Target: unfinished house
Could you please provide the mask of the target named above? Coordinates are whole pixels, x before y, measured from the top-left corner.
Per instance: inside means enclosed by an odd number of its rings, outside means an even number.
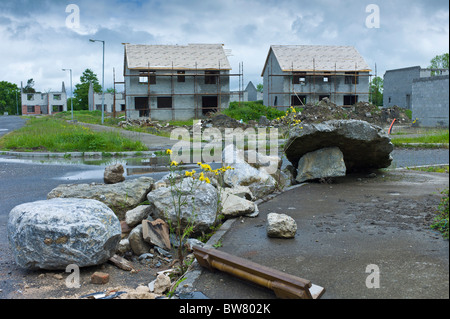
[[[269,50],[262,73],[263,81],[263,103],[267,106],[278,107],[284,109],[291,106],[301,106],[307,103],[315,103],[326,97],[338,105],[349,106],[361,101],[369,101],[369,95],[370,69],[364,59],[353,46],[297,45],[272,45]]]
[[[419,66],[387,70],[384,75],[383,107],[391,107],[395,105],[412,110],[412,118],[417,121],[417,125],[428,127],[449,127],[449,69],[436,69],[422,68]]]
[[[90,111],[97,110],[101,111],[102,105],[102,99],[104,106],[104,112],[110,113],[119,112],[123,112],[126,110],[124,92],[109,93],[109,92],[105,93],[103,98],[101,93],[94,92],[92,82],[89,87],[88,98],[88,107]]]
[[[242,102],[255,101],[262,100],[262,92],[257,91],[257,90],[252,81],[250,81],[245,89],[246,90],[232,91],[231,90],[230,97],[230,102]]]
[[[67,111],[67,96],[65,88],[64,82],[62,82],[62,87],[61,91],[57,92],[49,92],[43,93],[39,92],[33,93],[24,93],[21,87],[22,115],[32,115],[49,114],[49,115],[63,111]]]
[[[209,112],[215,112],[228,107],[230,99],[230,75],[231,67],[222,44],[156,45],[139,45],[125,44],[124,73],[126,108],[126,118],[137,118],[148,117],[154,120],[183,120],[201,117]]]

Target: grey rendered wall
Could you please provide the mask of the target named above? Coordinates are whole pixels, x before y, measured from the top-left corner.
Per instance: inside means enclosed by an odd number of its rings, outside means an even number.
[[[157,109],[157,97],[150,97],[150,115],[153,120],[183,120],[190,119],[201,116],[202,98],[201,94],[210,95],[221,93],[220,100],[220,108],[223,109],[229,107],[229,76],[221,76],[219,84],[205,84],[205,76],[196,76],[196,82],[194,85],[194,76],[188,76],[195,74],[197,71],[185,71],[185,82],[177,82],[177,76],[156,76],[156,84],[150,84],[150,93],[168,97],[172,96],[172,109]],[[127,115],[130,118],[139,118],[139,111],[135,110],[135,95],[146,97],[148,93],[148,85],[139,83],[139,76],[125,76]],[[138,75],[140,71],[126,69],[126,74]],[[157,74],[167,74],[171,72],[170,70],[157,71]],[[229,71],[220,71],[224,74],[229,74]],[[198,71],[197,74],[203,74],[205,71]],[[199,115],[195,112],[197,104]],[[195,91],[198,95],[194,96]],[[183,95],[175,95],[177,94],[185,94]]]
[[[292,79],[289,77],[285,77],[284,86],[286,92],[289,92],[289,88],[298,95],[306,95],[306,102],[315,103],[320,101],[320,96],[325,95],[329,95],[330,101],[338,105],[344,105],[344,95],[358,95],[358,102],[368,101],[369,97],[368,91],[369,91],[369,72],[359,72],[358,80],[358,84],[345,84],[345,76],[341,75],[333,76],[332,71],[328,77],[328,82],[324,82],[324,76],[306,76],[306,80],[304,84],[291,84]],[[315,92],[315,94],[308,94],[308,92]],[[346,92],[344,93],[339,93],[335,94],[334,92]],[[290,103],[290,100],[286,102]]]
[[[283,92],[284,88],[284,77],[280,76],[268,76],[271,75],[276,75],[283,74],[283,72],[273,52],[274,51],[270,51],[269,56],[267,60],[267,64],[264,71],[263,78],[263,104],[266,106],[275,106],[275,99],[277,106],[288,105],[289,103],[289,98],[287,94],[269,94],[269,92],[274,93]]]
[[[412,84],[412,114],[413,120],[417,118],[420,126],[427,127],[449,127],[449,75],[445,76],[436,76],[423,78],[414,80]]]
[[[383,97],[383,107],[391,107],[395,105],[403,108],[407,108],[411,109],[412,99],[412,84],[414,79],[420,78],[421,70],[420,66],[415,66],[407,68],[391,70],[386,71],[384,76]]]

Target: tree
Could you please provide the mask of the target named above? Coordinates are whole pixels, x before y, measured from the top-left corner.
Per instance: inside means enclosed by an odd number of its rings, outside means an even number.
[[[261,84],[258,84],[256,88],[258,92],[263,92],[263,84],[259,83]]]
[[[19,110],[19,115],[21,108],[21,99],[20,88],[16,84],[5,81],[0,81],[0,114],[4,114],[4,112],[8,112],[8,114],[17,114],[17,107]]]
[[[86,69],[80,78],[80,83],[75,85],[74,93],[74,110],[88,110],[88,100],[89,88],[91,82],[93,85],[94,92],[101,93],[102,89],[101,85],[100,85],[96,74],[90,69]]]
[[[445,54],[435,56],[430,62],[432,64],[427,68],[436,69],[449,69],[449,53],[443,53]],[[433,71],[431,73],[432,76],[437,75],[437,72]]]
[[[377,76],[378,77],[374,77],[370,83],[369,88],[369,93],[370,91],[369,98],[369,102],[377,106],[382,106],[383,104],[383,82],[384,82],[382,78]]]
[[[23,89],[23,93],[36,93],[36,89],[35,91],[34,86],[35,83],[33,79],[32,78],[27,80],[27,84]]]

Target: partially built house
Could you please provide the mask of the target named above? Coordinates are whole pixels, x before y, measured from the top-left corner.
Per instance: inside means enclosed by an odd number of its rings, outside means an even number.
[[[23,88],[21,88],[22,115],[32,115],[49,114],[49,115],[60,112],[67,111],[67,96],[64,83],[63,81],[61,91],[51,91],[43,93],[42,92],[28,93],[23,92]]]
[[[263,103],[267,106],[278,107],[284,109],[291,106],[299,106],[309,103],[315,103],[326,97],[338,105],[352,105],[358,102],[369,100],[369,86],[371,70],[365,60],[353,46],[296,45],[272,45],[269,50],[262,73],[263,81]]]
[[[419,66],[387,70],[384,75],[383,107],[391,107],[395,105],[412,110],[412,118],[415,119],[418,125],[430,127],[438,126],[445,127],[449,126],[449,69],[437,69],[423,68]]]
[[[97,110],[102,110],[102,102],[104,106],[104,112],[110,113],[119,112],[124,112],[126,108],[125,105],[125,98],[123,92],[114,92],[116,93],[109,92],[105,92],[103,97],[101,93],[94,91],[92,82],[89,87],[88,96],[88,107],[90,111]]]
[[[201,117],[209,112],[215,112],[228,107],[230,99],[230,76],[242,76],[238,74],[230,74],[231,67],[222,44],[156,45],[141,45],[125,44],[124,63],[124,77],[126,108],[126,117],[131,118],[139,118],[146,117],[155,120],[182,120]]]

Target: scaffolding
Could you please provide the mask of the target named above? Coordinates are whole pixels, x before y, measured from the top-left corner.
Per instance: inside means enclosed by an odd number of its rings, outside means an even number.
[[[365,91],[358,91],[359,78],[364,77],[369,77],[368,88],[370,87],[371,77],[370,70],[359,70],[355,62],[355,70],[337,71],[336,62],[333,70],[316,70],[315,58],[312,61],[313,70],[293,70],[293,62],[290,71],[283,71],[283,74],[272,74],[272,59],[270,62],[270,67],[268,77],[268,93],[269,105],[279,108],[293,106],[292,97],[296,95],[299,105],[305,105],[300,96],[309,97],[309,100],[317,101],[316,96],[327,96],[335,104],[337,104],[337,96],[353,95],[351,96],[367,95],[370,101],[371,90]],[[288,80],[289,85],[287,91],[278,92],[273,90],[273,77],[282,77]],[[289,95],[290,105],[271,105],[272,95]],[[338,83],[349,84],[353,85],[354,90],[348,91],[337,91]],[[328,90],[316,89],[316,81],[321,78],[322,80],[320,87],[328,87]],[[295,91],[295,85],[300,85],[303,87],[309,86],[307,90]],[[294,79],[299,78],[305,79],[294,84]],[[350,83],[346,83],[346,79],[351,78]],[[322,79],[328,78],[326,82]],[[285,87],[284,82],[282,87]]]
[[[124,96],[127,112],[129,109],[127,103],[127,97],[147,97],[147,107],[139,109],[135,108],[132,110],[138,110],[146,117],[152,118],[152,111],[171,110],[171,116],[172,120],[176,119],[176,112],[189,111],[193,109],[195,118],[199,118],[210,112],[220,112],[222,109],[222,99],[235,93],[230,92],[229,85],[227,90],[222,89],[223,79],[237,76],[239,79],[239,87],[238,94],[240,103],[243,98],[244,85],[243,80],[243,62],[239,63],[239,72],[234,74],[232,73],[224,73],[224,71],[229,71],[229,69],[222,69],[219,61],[218,68],[205,70],[197,68],[197,63],[195,63],[195,69],[178,69],[174,67],[172,62],[172,69],[164,69],[164,73],[155,72],[155,69],[150,67],[150,62],[146,69],[140,69],[138,74],[127,74],[125,66],[124,69],[124,80],[128,77],[135,77],[146,78],[147,86],[147,93],[127,93],[125,84]],[[152,102],[159,97],[171,97],[173,102],[175,96],[192,96],[194,101],[194,105],[183,107],[173,105],[169,108],[160,108],[152,106]],[[188,82],[187,79],[191,78],[192,86],[192,91],[187,93],[177,93],[176,88],[176,84],[178,77],[184,77],[184,82]],[[164,92],[152,92],[152,77],[158,83],[157,78],[170,78],[169,88],[164,88]],[[210,87],[206,93],[199,90],[201,83],[198,78],[208,79],[217,86],[214,88]],[[208,96],[212,97],[217,96],[216,105],[203,105],[201,99]],[[181,71],[190,71],[190,73],[178,73]],[[124,84],[126,82],[114,82]]]

